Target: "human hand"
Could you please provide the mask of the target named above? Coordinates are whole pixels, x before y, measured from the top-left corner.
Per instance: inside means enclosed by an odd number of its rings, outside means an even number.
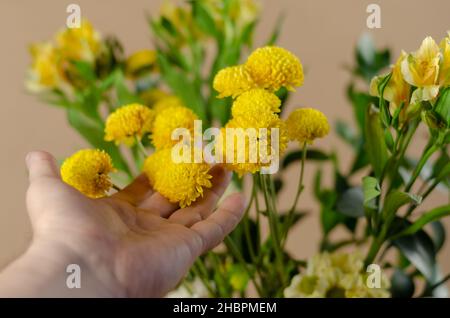
[[[217,245],[231,232],[241,219],[244,208],[244,200],[241,194],[232,194],[212,213],[230,181],[230,174],[218,165],[211,169],[213,187],[207,190],[203,198],[189,207],[181,209],[176,205],[169,202],[157,192],[153,192],[144,174],[127,187],[111,196],[100,199],[90,199],[62,181],[54,158],[46,152],[32,152],[27,157],[30,183],[27,194],[27,206],[33,230],[33,242],[27,252],[0,275],[0,294],[7,294],[5,286],[9,286],[9,295],[14,294],[21,297],[21,287],[15,287],[15,292],[10,289],[14,284],[10,281],[19,268],[32,270],[25,278],[31,281],[23,292],[28,296],[57,296],[66,295],[67,291],[63,291],[67,275],[65,271],[67,265],[73,263],[80,264],[82,281],[81,296],[115,296],[154,297],[162,296],[176,286],[199,255]],[[56,287],[50,291],[43,291],[41,286],[49,286],[48,280],[53,281]],[[59,273],[56,278],[51,272]],[[40,280],[36,281],[36,276],[41,276]]]

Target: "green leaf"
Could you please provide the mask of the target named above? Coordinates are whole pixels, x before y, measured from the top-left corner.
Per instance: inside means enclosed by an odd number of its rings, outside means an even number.
[[[441,221],[435,221],[430,223],[431,229],[431,231],[430,236],[434,244],[435,248],[435,252],[437,253],[440,251],[444,244],[446,239],[446,230],[444,226]]]
[[[390,65],[390,54],[389,50],[383,50],[377,51],[373,42],[372,38],[368,34],[364,34],[358,42],[356,49],[356,55],[357,65],[355,73],[359,75],[368,82],[383,69]]]
[[[385,220],[394,216],[395,216],[399,208],[406,204],[410,203],[415,204],[420,204],[422,199],[421,197],[408,193],[403,192],[396,190],[388,193],[386,197],[383,209],[382,214]]]
[[[347,89],[347,96],[352,104],[353,110],[354,115],[360,131],[364,132],[366,116],[367,109],[371,107],[369,105],[377,103],[378,99],[375,97],[371,96],[365,92],[360,92],[356,91],[353,84],[350,84]]]
[[[351,146],[356,149],[358,148],[358,141],[357,143],[358,138],[356,135],[355,131],[352,129],[350,125],[340,120],[336,122],[335,130],[338,135]]]
[[[347,216],[355,218],[365,216],[364,209],[364,196],[363,191],[361,187],[354,187],[345,191],[339,198],[336,205],[337,211]]]
[[[172,66],[163,53],[158,53],[158,64],[160,67],[162,76],[165,82],[171,89],[173,93],[177,96],[182,99],[185,105],[190,108],[199,116],[202,121],[206,119],[205,109],[203,107],[203,101],[201,97],[190,79],[186,77],[185,73]]]
[[[371,201],[381,195],[381,191],[380,187],[376,178],[368,176],[367,176],[363,178],[363,187],[364,201],[364,205],[367,206]]]
[[[86,116],[82,113],[74,109],[68,109],[67,113],[68,119],[69,124],[75,129],[76,129],[81,136],[88,141],[90,145],[98,149],[101,149],[107,152],[112,158],[114,167],[126,173],[131,177],[131,172],[128,166],[122,156],[117,146],[113,143],[104,141],[104,128],[103,123],[97,122]]]
[[[403,254],[423,275],[428,281],[432,281],[435,276],[435,255],[434,246],[432,240],[424,231],[420,231],[410,236],[404,236],[393,241],[393,243]]]
[[[385,128],[390,126],[392,118],[386,101],[384,98],[384,91],[392,76],[392,72],[386,76],[382,79],[378,85],[378,90],[380,98],[379,99],[379,108],[381,121],[382,123]]]
[[[440,96],[434,107],[434,111],[439,114],[442,119],[446,122],[447,127],[449,127],[450,125],[450,87],[449,87],[440,92]]]
[[[285,168],[290,165],[290,164],[301,160],[303,154],[302,150],[297,150],[289,153],[285,156],[282,163],[282,167]],[[325,153],[318,150],[312,149],[308,149],[306,155],[306,160],[323,161],[327,160],[329,159],[329,155],[325,154]]]
[[[78,60],[72,62],[75,67],[77,71],[79,76],[88,82],[92,82],[96,80],[97,78],[95,71],[91,63],[85,62],[87,61]]]
[[[384,137],[384,131],[381,125],[380,119],[379,115],[373,107],[367,110],[365,134],[366,138],[365,143],[365,148],[367,152],[369,160],[374,171],[376,178],[380,179],[383,173],[384,168],[386,163],[388,159],[388,154],[386,145]]]
[[[414,282],[410,275],[407,274],[403,271],[399,269],[395,269],[395,270],[391,278],[391,293],[393,298],[410,298],[414,295],[415,287]]]
[[[253,45],[253,35],[256,24],[257,21],[253,21],[244,26],[241,33],[241,35],[240,42],[250,47]]]
[[[427,224],[438,220],[446,216],[450,215],[450,205],[446,205],[434,209],[430,211],[425,213],[412,224],[408,227],[396,235],[394,237],[399,237],[407,235],[411,235],[417,232],[423,228]]]
[[[126,85],[124,76],[121,72],[117,72],[116,75],[115,83],[116,93],[119,105],[116,105],[119,107],[127,104],[134,103],[140,103],[142,102],[138,96],[130,91]]]
[[[200,1],[192,1],[191,4],[192,4],[193,16],[196,23],[202,31],[214,37],[217,37],[218,33],[216,26],[215,21],[212,15],[207,6],[204,2]]]

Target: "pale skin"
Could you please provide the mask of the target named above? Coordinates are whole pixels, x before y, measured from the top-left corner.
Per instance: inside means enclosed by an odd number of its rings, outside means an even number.
[[[182,209],[151,189],[146,177],[142,175],[121,191],[101,199],[90,199],[62,181],[54,158],[49,153],[38,151],[27,155],[26,162],[29,173],[29,186],[26,197],[27,207],[33,230],[33,238],[28,250],[0,273],[0,297],[162,297],[178,284],[198,256],[216,246],[231,232],[241,219],[245,205],[243,195],[238,193],[229,196],[216,208],[217,203],[230,181],[230,174],[217,165],[211,169],[213,187],[205,191],[204,197],[189,207]],[[69,289],[66,284],[67,275],[66,269],[69,264],[78,264],[81,269],[81,288]]]

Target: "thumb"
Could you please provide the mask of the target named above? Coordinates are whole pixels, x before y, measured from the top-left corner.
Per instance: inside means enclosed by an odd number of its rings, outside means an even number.
[[[52,155],[46,152],[42,151],[34,151],[27,154],[26,159],[26,163],[29,173],[29,182],[32,183],[42,178],[59,178],[59,173],[55,159]]]

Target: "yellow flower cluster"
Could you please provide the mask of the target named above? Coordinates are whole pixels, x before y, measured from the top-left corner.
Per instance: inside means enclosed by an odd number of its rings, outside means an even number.
[[[143,135],[150,132],[152,127],[154,116],[154,111],[151,109],[143,105],[135,103],[123,106],[119,108],[114,112],[110,114],[106,121],[105,130],[105,141],[115,141],[116,144],[124,143],[130,146],[134,144],[136,138],[141,139]]]
[[[318,138],[322,138],[328,134],[330,129],[328,121],[325,115],[321,112],[315,109],[311,108],[300,108],[295,110],[291,113],[286,121],[287,128],[288,132],[288,136],[291,141],[295,140],[299,142],[301,145],[305,143],[309,144],[313,143],[314,139]]]
[[[285,87],[292,91],[294,87],[301,86],[304,78],[302,65],[300,61],[294,54],[283,48],[275,46],[267,46],[255,50],[248,58],[245,64],[226,68],[220,71],[214,79],[213,86],[219,93],[218,98],[230,96],[235,97],[244,92],[252,88],[258,87],[267,89],[271,91],[276,91],[281,87]]]
[[[218,72],[214,79],[213,86],[219,93],[219,98],[230,96],[234,98],[231,110],[232,118],[221,131],[217,139],[216,152],[216,159],[226,161],[226,166],[240,175],[257,172],[271,163],[275,156],[281,156],[287,146],[289,139],[310,143],[316,138],[325,136],[329,131],[329,126],[326,118],[321,112],[311,109],[297,110],[292,113],[286,123],[279,118],[281,102],[274,92],[283,86],[289,89],[303,84],[303,73],[302,66],[298,58],[290,52],[282,48],[273,46],[267,46],[256,50],[249,56],[245,64],[241,65],[228,67]],[[271,146],[273,137],[271,133],[272,129],[278,129],[278,152]],[[227,128],[242,129],[233,135],[227,135]],[[267,129],[267,139],[261,137],[259,129]],[[250,136],[247,132],[249,128],[257,130],[256,136]],[[239,145],[239,135],[244,136],[245,144]]]
[[[108,174],[114,171],[111,157],[105,151],[94,149],[85,149],[77,152],[63,162],[61,169],[61,176],[63,181],[75,188],[87,196],[93,198],[99,198],[105,196],[112,186],[112,183]]]
[[[314,256],[308,263],[305,273],[297,274],[292,280],[290,286],[285,289],[284,293],[285,297],[294,298],[385,298],[390,297],[389,289],[390,283],[386,276],[381,273],[380,280],[380,286],[371,288],[367,281],[367,276],[363,271],[363,259],[359,253],[336,253],[330,254],[326,252]]]
[[[209,174],[210,166],[205,163],[185,163],[183,162],[177,163],[172,160],[172,148],[164,148],[156,151],[146,159],[144,166],[144,171],[148,178],[153,188],[173,203],[179,203],[181,208],[191,205],[194,201],[203,196],[204,188],[210,188],[212,185],[210,179],[213,177]]]
[[[73,76],[73,68],[72,61],[76,61],[81,60],[92,64],[96,58],[101,52],[103,45],[100,35],[98,33],[87,20],[82,20],[79,28],[67,28],[57,33],[55,37],[54,43],[40,43],[32,45],[30,50],[32,59],[31,65],[26,83],[26,87],[33,92],[38,92],[58,88],[63,90],[69,87],[68,82],[70,77]]]
[[[408,111],[408,105],[414,105],[423,101],[434,101],[438,96],[440,88],[450,86],[450,35],[447,35],[438,45],[432,37],[426,37],[417,51],[410,53],[402,52],[398,60],[392,68],[392,75],[384,91],[383,98],[390,102],[390,109],[392,113],[403,104],[404,110],[401,119],[406,120]],[[377,76],[372,79],[370,91],[372,95],[379,97],[378,87],[380,83],[387,75]],[[415,89],[411,96],[410,90]]]
[[[57,33],[55,37],[54,43],[40,43],[32,45],[30,50],[32,60],[27,79],[26,86],[30,91],[37,92],[58,88],[62,90],[67,90],[69,86],[68,83],[69,79],[74,76],[73,61],[81,60],[86,62],[93,63],[95,59],[101,52],[103,43],[98,33],[87,20],[82,20],[79,28],[65,29]]]

